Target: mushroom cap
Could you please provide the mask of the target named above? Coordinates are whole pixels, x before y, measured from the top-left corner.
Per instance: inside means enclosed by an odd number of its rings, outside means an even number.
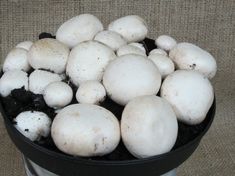
[[[208,52],[193,44],[189,43],[179,43],[170,51],[169,56],[175,63],[176,65],[179,69],[196,70],[200,72],[204,75],[208,77],[209,79],[214,77],[216,73],[217,67],[216,61],[215,60],[213,56]]]
[[[69,54],[69,48],[62,43],[54,39],[49,38],[45,38],[37,41],[32,45],[28,52],[28,59],[31,66],[35,69],[44,69],[52,71],[56,73],[60,73],[64,72]]]
[[[122,46],[127,44],[127,41],[119,34],[115,32],[106,30],[100,32],[95,36],[94,40],[104,44],[108,46],[114,50],[115,51]]]
[[[146,50],[143,44],[135,42],[131,43],[129,43],[129,45],[134,46],[140,49],[144,52],[146,53]]]
[[[28,51],[33,44],[33,42],[31,41],[25,41],[18,43],[16,46],[16,48],[20,48],[24,49]]]
[[[146,51],[142,49],[139,47],[133,45],[127,44],[129,45],[124,45],[120,47],[117,51],[117,56],[121,56],[129,54],[135,54],[143,56],[146,56]]]
[[[104,70],[110,61],[117,57],[116,56],[114,52],[111,48],[110,48],[96,41],[87,41],[89,42],[84,42],[79,44],[75,47],[72,50],[69,57],[67,65],[66,71],[68,75],[71,79],[73,83],[77,86],[84,81],[93,80],[101,81],[103,74]]]
[[[158,48],[156,49],[154,49],[150,51],[149,55],[155,54],[159,54],[167,56],[168,55],[166,51],[162,49]]]
[[[178,119],[186,124],[193,125],[201,123],[205,118],[207,113],[213,102],[214,97],[213,88],[209,80],[204,76],[198,72],[190,70],[178,70],[166,77],[162,84],[161,91],[161,97],[165,98],[172,106],[175,112]]]
[[[48,136],[50,132],[51,120],[45,113],[36,111],[24,111],[26,112],[21,112],[14,120],[15,123],[16,121],[16,126],[15,124],[16,129],[26,137],[33,141],[39,140],[41,136],[46,137]]]
[[[61,77],[57,74],[42,70],[35,70],[30,74],[29,79],[29,90],[34,93],[37,94],[43,94],[44,90],[45,90],[46,86],[53,82],[61,81]]]
[[[57,147],[62,151],[68,154],[79,156],[87,157],[92,156],[101,156],[109,153],[113,151],[117,146],[120,140],[120,128],[119,123],[115,116],[109,111],[102,107],[96,105],[88,104],[74,104],[66,107],[61,110],[56,116],[53,122],[51,131],[52,137]]]
[[[24,49],[20,48],[13,48],[8,54],[4,62],[3,67],[3,72],[9,71],[12,70],[22,70],[28,72],[30,68],[30,66],[28,62],[27,55],[28,51]]]
[[[162,77],[163,78],[164,78],[168,75],[174,72],[174,68],[175,69],[173,61],[168,57],[164,55],[160,54],[152,54],[147,57],[152,60],[157,67]]]
[[[11,92],[11,91],[15,89],[24,87],[26,91],[27,89],[28,91],[28,77],[26,72],[19,70],[11,70],[13,71],[8,71],[3,74],[0,80],[0,92],[1,96],[5,97],[9,95]]]
[[[100,82],[96,81],[84,81],[79,87],[76,94],[76,98],[79,103],[97,104],[98,104],[104,100],[106,95],[106,91],[104,87]]]
[[[71,87],[67,84],[63,82],[59,81],[60,82],[53,82],[46,86],[44,91],[43,96],[45,101],[48,106],[56,109],[61,108],[69,104],[71,101],[73,97],[73,92]]]
[[[110,23],[108,27],[108,30],[117,32],[118,33],[124,37],[128,42],[128,43],[133,42],[137,42],[143,40],[147,35],[148,31],[147,26],[144,20],[140,17],[136,15],[130,15],[128,16],[122,17]]]
[[[128,103],[132,99],[138,96],[147,95],[156,95],[159,90],[161,83],[161,76],[157,68],[153,62],[149,59],[143,56],[132,54],[119,57],[110,63],[107,67],[104,74],[103,79],[103,83],[110,98],[120,105],[124,105]]]
[[[175,39],[170,36],[166,35],[162,35],[160,36],[155,40],[155,44],[161,49],[168,51],[172,49],[177,43]]]
[[[60,41],[65,44],[71,48],[82,42],[90,40],[92,40],[97,33],[103,30],[103,26],[99,19],[93,15],[89,14],[81,14],[81,15],[74,17],[63,23],[59,28],[56,33],[56,39]]]
[[[128,103],[124,109],[122,116],[121,123],[121,134],[123,141],[129,152],[138,158],[145,158],[165,153],[171,150],[174,145],[176,141],[178,130],[178,125],[176,116],[172,108],[168,102],[162,98],[153,95],[151,96],[144,96],[138,97],[132,100]]]

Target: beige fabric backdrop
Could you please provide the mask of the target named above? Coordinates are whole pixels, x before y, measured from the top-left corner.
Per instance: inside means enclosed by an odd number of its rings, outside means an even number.
[[[54,33],[61,23],[70,18],[81,13],[91,13],[98,16],[103,22],[105,26],[111,21],[119,17],[130,14],[136,14],[141,16],[147,21],[150,31],[149,36],[153,38],[161,34],[170,34],[179,41],[186,41],[195,43],[211,52],[216,58],[218,65],[218,72],[213,81],[217,98],[217,110],[215,120],[210,130],[204,138],[200,146],[190,159],[185,162],[178,170],[179,176],[230,176],[235,175],[235,92],[235,58],[235,0],[180,0],[134,0],[72,0],[56,0],[52,1],[44,0],[0,0],[0,33],[0,46],[1,44],[0,57],[2,61],[5,57],[7,52],[19,42],[25,40],[36,40],[39,33],[43,31]],[[22,168],[22,164],[19,152],[10,141],[3,124],[2,118],[0,118],[0,176],[23,176],[24,172]]]

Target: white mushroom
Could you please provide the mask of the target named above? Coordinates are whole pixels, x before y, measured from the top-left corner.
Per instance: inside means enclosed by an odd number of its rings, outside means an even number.
[[[121,133],[123,141],[125,145],[131,154],[138,158],[145,158],[165,153],[170,151],[174,145],[176,141],[178,130],[178,125],[176,116],[172,108],[169,103],[165,100],[159,97],[151,95],[153,96],[146,96],[138,97],[130,101],[126,106],[123,112],[121,122]]]
[[[26,72],[19,70],[11,70],[13,71],[8,71],[3,74],[0,80],[0,92],[1,96],[5,97],[9,95],[11,92],[11,91],[15,89],[24,87],[26,91],[27,89],[28,91],[28,77]]]
[[[201,123],[205,118],[207,113],[213,102],[214,97],[213,88],[211,84],[207,78],[198,72],[189,70],[179,70],[165,78],[161,88],[161,96],[167,100],[172,106],[175,112],[178,119],[186,124],[193,125]]]
[[[129,45],[124,45],[117,50],[117,56],[120,56],[128,54],[137,54],[142,56],[146,56],[146,51],[139,48],[139,47],[131,45],[127,44]]]
[[[79,44],[75,47],[72,50],[69,57],[67,65],[66,71],[68,75],[71,79],[74,84],[78,86],[81,83],[88,80],[94,80],[101,81],[103,74],[105,68],[109,62],[115,58],[116,58],[114,51],[110,48],[96,41],[87,41],[89,42],[84,42]]]
[[[29,41],[25,41],[18,43],[16,46],[16,48],[20,48],[24,49],[28,51],[33,44],[33,42]]]
[[[45,113],[36,111],[27,111],[20,113],[14,120],[14,122],[16,122],[15,126],[17,130],[32,141],[34,141],[39,140],[43,135],[43,137],[47,137],[48,136],[50,132],[51,120]]]
[[[215,60],[213,56],[208,52],[193,44],[189,43],[179,43],[171,50],[169,56],[175,63],[179,70],[180,69],[197,70],[210,79],[214,77],[216,73],[217,67],[216,61]]]
[[[60,73],[64,72],[69,54],[69,48],[62,43],[54,39],[49,38],[45,38],[37,41],[32,45],[28,53],[28,59],[31,66],[35,69],[44,69],[52,71],[56,73]]]
[[[22,70],[28,72],[30,68],[30,66],[28,62],[27,55],[28,51],[24,49],[20,48],[13,48],[8,54],[4,62],[3,67],[3,72],[9,71],[12,70]]]
[[[163,78],[164,78],[168,75],[174,72],[174,64],[172,60],[168,57],[164,55],[160,54],[152,54],[147,57],[152,60],[157,67],[162,77]]]
[[[133,42],[137,42],[142,40],[146,37],[148,32],[147,25],[144,20],[140,17],[135,15],[130,15],[118,19],[109,24],[108,29],[108,30],[117,32],[118,33],[124,37],[128,42],[128,43]]]
[[[103,83],[110,98],[120,105],[124,105],[128,103],[132,99],[138,96],[145,95],[156,95],[159,90],[161,83],[161,76],[157,68],[153,62],[149,59],[143,56],[132,54],[119,57],[110,63],[107,67],[104,74],[103,79]]]
[[[67,84],[59,81],[60,82],[53,82],[46,86],[44,91],[43,96],[45,101],[48,106],[56,109],[61,108],[69,104],[71,101],[73,97],[73,92],[71,87]]]
[[[79,103],[97,104],[99,104],[99,102],[101,102],[105,99],[106,93],[104,86],[99,82],[97,81],[84,81],[79,87],[76,94],[76,98]]]
[[[115,116],[109,111],[99,106],[90,104],[74,104],[66,107],[59,112],[56,116],[53,122],[51,131],[52,137],[57,147],[62,151],[68,154],[76,156],[81,156],[85,157],[94,156],[101,156],[109,153],[113,151],[117,146],[120,140],[120,128],[119,123]]]
[[[172,49],[177,43],[175,39],[170,36],[166,35],[162,35],[160,36],[155,40],[155,44],[161,49],[168,51]]]
[[[119,34],[115,32],[106,30],[107,31],[102,31],[97,34],[94,39],[96,41],[98,41],[108,46],[114,50],[115,51],[122,46],[127,44],[126,40]]]
[[[155,54],[159,54],[167,56],[168,55],[167,52],[162,49],[156,48],[158,49],[154,49],[150,51],[149,55]]]
[[[103,30],[103,26],[99,19],[93,15],[89,14],[81,14],[81,15],[74,17],[67,21],[62,24],[59,28],[56,33],[56,39],[60,41],[65,44],[71,48],[82,42],[90,40],[92,40],[97,33]]]
[[[144,52],[146,53],[146,50],[144,46],[142,45],[144,44],[134,42],[133,43],[129,43],[129,45],[134,46],[140,49]]]
[[[43,94],[44,90],[45,90],[46,86],[53,82],[60,81],[61,81],[61,77],[57,74],[46,71],[40,70],[36,70],[32,72],[29,77],[29,90],[34,93],[37,94]]]

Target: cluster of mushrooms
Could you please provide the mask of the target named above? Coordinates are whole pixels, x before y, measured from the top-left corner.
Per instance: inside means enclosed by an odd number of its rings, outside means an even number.
[[[42,94],[47,105],[55,109],[57,114],[53,121],[47,114],[37,111],[30,111],[22,112],[14,119],[16,128],[25,136],[33,141],[39,140],[41,136],[46,137],[51,133],[54,142],[58,149],[68,154],[85,157],[106,155],[114,150],[122,139],[125,146],[132,155],[138,158],[144,158],[164,153],[170,151],[176,142],[178,127],[177,120],[190,125],[200,124],[205,118],[214,98],[213,88],[209,80],[214,77],[217,69],[216,62],[210,53],[191,43],[177,43],[175,39],[167,35],[160,35],[155,41],[157,48],[153,50],[147,55],[144,47],[140,42],[147,36],[148,30],[145,21],[137,15],[125,16],[110,23],[106,31],[98,18],[90,14],[82,14],[63,23],[56,32],[56,39],[48,38],[42,39],[35,42],[26,41],[20,43],[13,49],[8,54],[3,65],[3,74],[0,80],[0,93],[2,97],[8,96],[13,89],[23,88],[36,94]],[[120,123],[113,113],[98,105],[105,99],[106,95],[120,105],[125,106]],[[77,88],[76,95],[73,95],[72,89],[64,80],[66,75]],[[77,100],[78,104],[69,104],[74,96]],[[33,69],[29,76],[26,72]]]

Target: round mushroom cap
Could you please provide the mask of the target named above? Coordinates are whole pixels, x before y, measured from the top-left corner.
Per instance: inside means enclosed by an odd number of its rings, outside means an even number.
[[[99,19],[93,15],[89,14],[81,14],[81,15],[74,17],[63,23],[59,28],[56,33],[56,39],[67,45],[67,46],[71,48],[82,42],[86,41],[91,40],[94,38],[97,33],[103,30],[103,26]]]
[[[97,104],[99,104],[99,102],[101,102],[105,99],[106,93],[104,86],[99,82],[97,81],[84,81],[79,87],[76,94],[76,98],[79,103]]]
[[[74,104],[66,107],[61,110],[56,116],[53,122],[51,131],[52,137],[57,147],[62,151],[70,155],[87,157],[94,156],[101,156],[109,153],[113,151],[117,146],[120,140],[120,128],[119,123],[115,116],[109,111],[102,107],[96,105],[88,104]]]
[[[9,95],[10,94],[12,90],[24,87],[26,91],[27,89],[28,91],[28,77],[26,72],[19,70],[11,70],[13,71],[8,71],[3,74],[0,80],[0,92],[1,96],[5,97]]]
[[[106,89],[107,93],[112,100],[121,105],[125,105],[132,99],[138,96],[147,95],[156,95],[159,90],[161,83],[161,76],[157,68],[153,62],[145,57],[138,55],[130,54],[119,57],[110,63],[107,67],[104,74],[103,79],[103,84]]]
[[[173,73],[166,77],[166,78],[163,82],[161,89],[161,97],[165,98],[172,106],[175,112],[178,119],[183,122],[190,125],[195,125],[201,123],[205,119],[206,115],[210,108],[213,102],[214,96],[213,88],[209,80],[204,76],[198,72],[189,70],[178,70]]]
[[[25,41],[18,43],[16,46],[16,48],[20,48],[24,49],[28,51],[33,44],[33,42],[29,41]]]
[[[118,33],[124,37],[128,42],[128,43],[133,42],[137,42],[142,40],[146,37],[148,32],[147,25],[144,20],[140,17],[136,15],[130,15],[128,16],[122,17],[110,23],[108,27],[108,30],[117,32]]]
[[[36,70],[32,72],[29,77],[29,90],[35,94],[43,94],[44,91],[47,86],[48,85],[53,82],[61,81],[62,80],[60,76],[58,74],[49,72],[48,71],[40,70]]]
[[[146,56],[146,51],[142,49],[139,47],[128,44],[129,45],[124,45],[120,47],[117,51],[117,56],[121,56],[129,54],[135,54],[143,56]]]
[[[21,70],[26,71],[26,72],[30,70],[30,66],[28,62],[27,55],[28,51],[24,49],[20,48],[13,48],[8,54],[4,62],[3,67],[3,72],[9,71],[12,70]]]
[[[150,51],[149,55],[155,54],[159,54],[167,56],[168,55],[167,52],[162,49],[156,48],[158,49],[154,49]]]
[[[128,103],[124,109],[122,116],[121,123],[121,133],[122,139],[126,147],[131,154],[138,158],[145,158],[165,153],[170,151],[176,142],[178,130],[178,125],[176,116],[172,108],[168,102],[162,98],[153,95],[151,96],[144,96],[138,97],[132,100]]]
[[[164,78],[168,75],[174,72],[174,68],[175,69],[173,61],[168,57],[164,55],[160,54],[152,54],[147,57],[151,60],[152,60],[157,67],[162,77],[163,78]]]
[[[166,35],[162,35],[160,36],[155,40],[155,44],[161,49],[168,51],[172,49],[172,48],[176,46],[177,43],[175,39],[170,36]]]
[[[142,51],[146,53],[146,50],[144,46],[143,45],[143,44],[135,42],[131,43],[129,43],[129,45],[134,46],[142,50]]]
[[[32,141],[34,141],[39,140],[43,135],[43,137],[47,137],[48,136],[50,132],[51,120],[45,113],[36,111],[24,111],[26,112],[21,112],[14,120],[14,122],[16,122],[15,126],[17,130]]]
[[[116,58],[114,51],[110,48],[96,41],[87,41],[89,42],[84,42],[79,44],[75,47],[72,50],[69,57],[67,65],[66,71],[68,75],[71,79],[73,83],[77,86],[83,82],[86,81],[90,80],[94,80],[101,81],[105,69],[109,62],[115,58]]]
[[[217,69],[217,65],[215,60],[213,56],[208,52],[193,44],[189,43],[179,43],[170,51],[169,56],[175,63],[177,68],[182,69],[191,70],[195,70],[200,72],[204,75],[208,77],[209,79],[214,77],[216,73]]]
[[[97,34],[94,39],[94,40],[102,43],[110,47],[111,48],[115,51],[122,46],[127,44],[127,41],[119,34],[115,32],[106,30],[107,31],[102,31]]]
[[[71,101],[73,97],[73,92],[71,87],[67,84],[59,81],[60,82],[53,82],[46,86],[44,91],[43,96],[45,101],[48,106],[53,108],[56,109],[61,108],[69,104]]]
[[[52,71],[56,73],[61,73],[65,71],[65,69],[70,50],[69,49],[69,48],[62,43],[54,39],[49,38],[45,38],[37,41],[33,44],[28,52],[28,59],[31,66],[35,69],[44,69]]]

